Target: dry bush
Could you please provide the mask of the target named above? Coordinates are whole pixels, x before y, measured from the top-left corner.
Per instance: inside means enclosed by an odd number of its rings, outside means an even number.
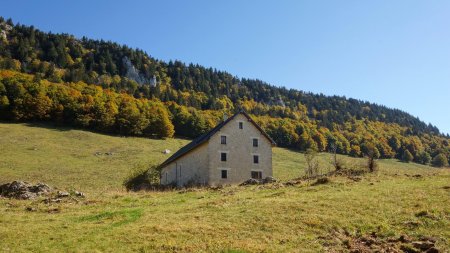
[[[372,156],[367,156],[367,168],[370,173],[372,173],[378,170],[378,164],[374,157]]]
[[[359,162],[349,162],[344,165],[346,166],[342,166],[342,167],[338,172],[337,170],[330,173],[330,174],[335,175],[352,176],[356,176],[364,174],[368,172],[368,171],[366,168],[366,163],[361,161],[357,161]]]
[[[337,156],[337,149],[336,145],[332,145],[330,151],[330,152],[332,155],[331,165],[335,168],[336,171],[339,171],[345,168],[345,164],[343,160]]]
[[[375,172],[378,168],[378,164],[376,161],[376,159],[380,157],[380,154],[378,150],[374,145],[370,144],[371,145],[367,145],[366,157],[367,159],[367,168],[370,173],[371,173]]]
[[[310,177],[309,178],[317,176],[319,173],[319,162],[317,159],[317,152],[311,149],[308,149],[305,154],[305,158],[306,160],[307,166],[305,169],[305,173],[306,177]]]

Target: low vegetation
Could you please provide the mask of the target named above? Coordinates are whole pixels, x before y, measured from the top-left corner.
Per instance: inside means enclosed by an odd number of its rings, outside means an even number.
[[[123,182],[123,186],[129,191],[149,190],[153,190],[162,189],[160,185],[160,172],[157,168],[157,165],[150,166],[146,166],[133,169],[130,174]]]
[[[274,176],[282,181],[270,184],[226,187],[215,189],[196,188],[179,190],[141,192],[127,192],[122,184],[132,168],[144,168],[162,161],[169,156],[161,152],[166,149],[175,150],[188,142],[180,139],[157,140],[131,137],[116,137],[65,128],[55,128],[44,125],[0,123],[0,146],[4,147],[0,161],[0,184],[19,179],[35,183],[44,182],[52,186],[68,190],[75,189],[85,192],[85,197],[56,202],[46,202],[39,199],[23,200],[0,198],[0,252],[57,252],[66,251],[89,252],[122,252],[126,251],[151,252],[259,252],[263,251],[286,252],[344,252],[359,249],[367,250],[386,247],[402,250],[420,251],[419,247],[432,247],[444,252],[450,248],[450,171],[412,163],[405,163],[394,160],[378,160],[378,170],[357,176],[335,175],[288,184],[294,179],[303,177],[307,162],[303,153],[281,148],[274,148]],[[344,163],[342,171],[362,169],[367,172],[365,159],[336,155]],[[332,154],[317,153],[315,157],[324,173],[334,170]]]

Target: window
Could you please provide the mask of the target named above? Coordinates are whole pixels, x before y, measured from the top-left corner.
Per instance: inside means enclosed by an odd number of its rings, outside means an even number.
[[[262,172],[260,171],[251,171],[251,178],[254,179],[262,179]]]
[[[221,153],[221,161],[225,162],[226,160],[227,162],[227,153]]]
[[[243,122],[239,122],[239,129],[243,129]]]
[[[258,144],[258,139],[257,138],[253,138],[253,147],[258,147],[259,143]]]
[[[221,170],[221,177],[222,179],[226,179],[227,177],[228,172],[227,174],[228,171],[226,170]]]
[[[259,162],[259,156],[257,155],[253,155],[253,162],[254,164],[258,164]]]
[[[226,136],[221,136],[221,144],[227,144],[227,140]]]

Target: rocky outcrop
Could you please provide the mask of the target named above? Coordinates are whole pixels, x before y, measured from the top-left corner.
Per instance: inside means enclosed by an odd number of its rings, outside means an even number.
[[[5,41],[7,41],[8,35],[9,32],[13,29],[12,26],[4,22],[2,23],[0,23],[0,40]]]
[[[39,183],[35,185],[26,182],[20,181],[13,181],[13,182],[1,185],[0,186],[0,195],[4,197],[10,198],[23,199],[33,199],[39,196],[46,195],[50,194],[52,192],[52,188],[46,184],[42,183]]]
[[[122,62],[127,71],[125,76],[129,79],[136,81],[137,83],[142,85],[142,84],[146,83],[148,84],[151,82],[145,78],[145,76],[140,73],[139,72],[132,63],[130,59],[126,56],[122,58]]]
[[[85,195],[84,193],[76,191],[72,193],[65,191],[57,190],[53,188],[46,184],[42,183],[32,184],[27,182],[21,181],[13,181],[13,182],[0,185],[0,197],[19,199],[25,200],[30,199],[35,199],[42,196],[50,200],[57,199],[66,198],[74,196],[83,198]]]
[[[278,181],[275,178],[271,177],[267,177],[263,179],[255,179],[251,178],[241,183],[240,186],[250,185],[254,185],[263,184],[274,183]]]

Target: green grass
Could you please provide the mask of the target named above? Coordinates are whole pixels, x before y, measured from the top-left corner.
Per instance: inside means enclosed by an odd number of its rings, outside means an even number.
[[[89,221],[97,223],[108,223],[113,227],[120,226],[125,224],[134,222],[137,220],[142,216],[143,211],[142,207],[138,209],[125,209],[118,211],[112,211],[114,212],[108,211],[102,212],[98,214],[84,216],[79,219],[80,222],[89,222]],[[110,223],[113,219],[115,222]]]
[[[178,139],[157,140],[129,137],[119,137],[66,128],[55,128],[45,125],[33,125],[0,123],[0,144],[2,148],[2,156],[0,160],[1,177],[0,181],[8,181],[18,179],[26,180],[35,182],[42,181],[55,186],[97,192],[122,189],[122,182],[133,167],[146,167],[152,164],[161,162],[169,156],[162,153],[166,148],[174,152],[189,141]],[[103,155],[96,155],[97,151]],[[109,151],[113,155],[106,155]]]
[[[69,188],[87,192],[87,198],[79,203],[62,203],[46,204],[40,201],[27,201],[0,199],[0,252],[173,252],[301,252],[346,251],[329,235],[334,231],[344,229],[353,234],[375,232],[385,237],[405,234],[415,238],[424,235],[438,237],[438,248],[445,250],[450,249],[450,188],[450,173],[448,169],[436,169],[422,165],[401,163],[394,160],[381,160],[379,172],[365,176],[358,182],[342,177],[333,177],[330,184],[311,186],[307,184],[281,187],[276,185],[243,187],[233,186],[218,190],[196,189],[181,191],[126,193],[120,184],[133,167],[160,162],[168,156],[160,152],[167,148],[173,151],[188,142],[180,139],[158,140],[117,137],[77,130],[18,124],[0,123],[0,183],[18,179],[34,182],[40,181],[65,189]],[[282,148],[274,148],[274,176],[283,180],[288,180],[302,175],[305,162],[303,154]],[[320,164],[324,172],[330,169],[330,155],[320,154]],[[350,166],[355,166],[364,160],[345,157],[340,157]],[[96,152],[114,152],[111,156],[104,155],[96,156]],[[36,208],[35,212],[25,211],[30,206]],[[416,215],[424,211],[428,214],[424,216]]]

